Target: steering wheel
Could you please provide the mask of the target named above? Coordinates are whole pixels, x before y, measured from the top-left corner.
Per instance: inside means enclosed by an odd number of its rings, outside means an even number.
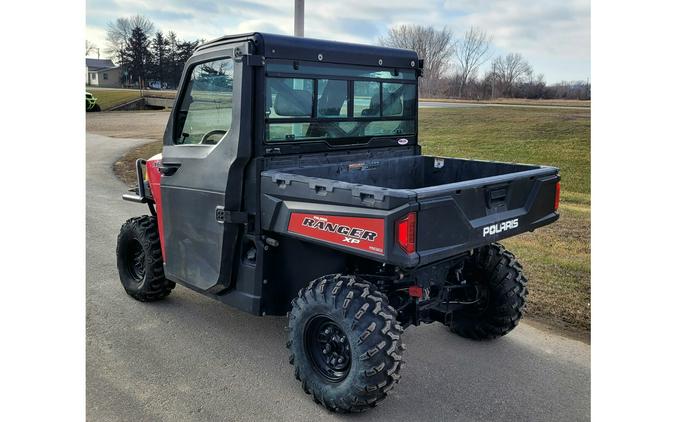
[[[227,132],[227,130],[220,129],[216,129],[210,131],[203,135],[203,136],[200,141],[200,144],[210,145],[214,145],[218,143],[224,136]],[[215,139],[209,139],[214,136],[219,134],[221,135],[219,138]]]

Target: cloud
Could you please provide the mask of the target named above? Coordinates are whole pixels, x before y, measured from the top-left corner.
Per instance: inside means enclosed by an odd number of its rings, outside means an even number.
[[[192,13],[172,11],[162,10],[150,10],[146,13],[155,19],[160,20],[165,22],[170,21],[189,20],[194,18],[194,15]]]
[[[258,20],[247,20],[242,22],[237,26],[237,30],[233,32],[242,33],[257,32],[276,33],[280,34],[289,33],[285,27],[292,26],[292,19],[287,19],[284,21],[273,23],[266,20],[256,19]],[[281,24],[282,26],[278,25]]]
[[[305,35],[309,37],[374,44],[392,26],[400,24],[416,24],[429,25],[439,28],[447,26],[459,37],[471,26],[478,26],[493,36],[494,53],[520,52],[532,63],[536,71],[545,73],[549,81],[564,79],[584,79],[590,76],[590,0],[434,0],[428,1],[396,0],[380,1],[344,0],[339,2],[327,0],[312,0],[305,3]],[[172,30],[185,39],[212,39],[227,34],[256,31],[291,34],[293,30],[293,2],[289,0],[88,0],[87,5],[87,37],[101,46],[105,45],[105,24],[119,17],[141,14],[151,19],[159,30]]]
[[[445,7],[462,8],[467,14],[457,20],[458,25],[466,27],[473,25],[483,28],[492,34],[495,45],[504,50],[520,52],[524,54],[537,54],[561,57],[578,58],[584,56],[590,58],[590,3],[586,1],[574,1],[540,0],[535,2],[524,0],[499,1],[493,0],[475,0],[473,1],[458,1],[446,2]]]

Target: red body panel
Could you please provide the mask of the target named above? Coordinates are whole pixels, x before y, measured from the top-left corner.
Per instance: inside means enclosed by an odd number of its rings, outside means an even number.
[[[162,154],[158,154],[147,160],[146,167],[146,172],[148,181],[153,199],[154,199],[157,216],[160,241],[163,259],[165,249],[164,240],[163,217],[162,211],[161,192],[160,186],[161,174],[158,167],[161,162]]]
[[[370,218],[300,213],[292,212],[289,220],[288,231],[296,234],[330,243],[344,246],[349,248],[362,250],[377,254],[384,255],[384,219]]]

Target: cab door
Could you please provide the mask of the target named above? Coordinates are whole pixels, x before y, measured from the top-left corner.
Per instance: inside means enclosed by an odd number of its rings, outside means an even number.
[[[165,273],[167,278],[212,293],[219,293],[231,284],[233,263],[242,223],[225,217],[240,214],[244,168],[250,155],[250,129],[242,127],[242,121],[249,122],[248,116],[242,120],[242,114],[250,113],[251,79],[241,59],[242,53],[247,51],[248,44],[235,45],[208,49],[192,57],[186,65],[179,91],[164,137],[163,156],[160,168],[163,227],[165,243]]]

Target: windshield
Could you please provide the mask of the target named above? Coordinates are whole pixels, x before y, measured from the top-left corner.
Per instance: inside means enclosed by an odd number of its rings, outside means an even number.
[[[417,104],[417,78],[413,70],[403,70],[334,65],[302,64],[294,63],[270,63],[267,67],[266,90],[266,142],[285,142],[348,138],[368,138],[384,136],[414,135]]]

